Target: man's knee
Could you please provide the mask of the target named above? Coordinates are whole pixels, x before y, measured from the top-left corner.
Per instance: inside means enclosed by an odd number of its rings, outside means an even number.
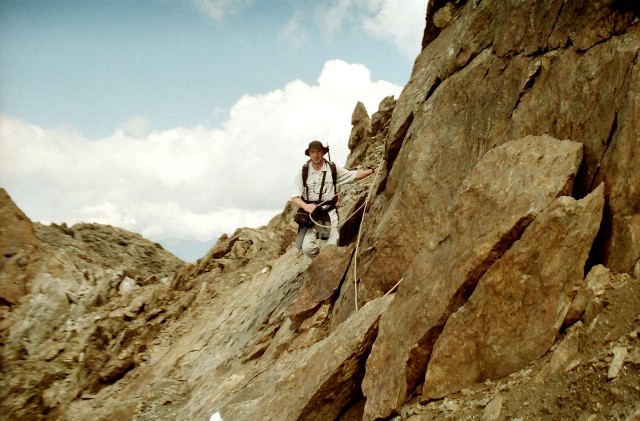
[[[304,241],[302,245],[302,252],[306,255],[310,257],[314,257],[318,255],[319,253],[319,248],[316,241]]]

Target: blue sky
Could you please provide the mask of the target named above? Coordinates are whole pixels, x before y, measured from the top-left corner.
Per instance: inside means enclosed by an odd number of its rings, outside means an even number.
[[[396,95],[407,81],[420,44],[427,1],[375,0],[235,0],[202,0],[70,1],[0,0],[0,183],[31,219],[44,222],[103,222],[129,229],[163,244],[190,261],[203,250],[182,251],[181,245],[199,241],[208,244],[224,232],[231,233],[236,227],[263,225],[282,208],[292,193],[293,176],[305,158],[302,152],[309,141],[317,138],[332,145],[332,156],[340,165],[346,159],[351,110],[360,99],[372,115],[383,96]]]

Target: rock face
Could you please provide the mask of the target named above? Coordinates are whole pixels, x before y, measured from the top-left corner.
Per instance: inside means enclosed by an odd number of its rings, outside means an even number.
[[[429,36],[414,66],[412,77],[396,103],[386,142],[388,176],[384,192],[375,199],[380,209],[363,242],[377,251],[363,257],[363,269],[360,295],[366,300],[384,293],[402,277],[407,266],[424,247],[431,247],[444,239],[450,204],[464,178],[486,152],[508,141],[526,136],[547,134],[558,139],[570,139],[584,144],[584,163],[576,182],[576,196],[583,197],[603,180],[611,206],[604,218],[608,228],[596,244],[606,258],[604,263],[616,271],[629,272],[640,256],[637,238],[637,217],[640,204],[638,172],[635,163],[640,146],[637,134],[639,78],[637,54],[640,41],[636,19],[639,10],[615,1],[592,2],[580,7],[557,0],[541,4],[534,2],[507,3],[495,1],[430,2],[430,13],[427,18]],[[441,13],[450,16],[444,22]]]
[[[343,249],[331,245],[324,248],[308,268],[309,279],[300,292],[297,301],[290,307],[290,318],[295,321],[304,321],[318,309],[322,303],[330,300],[339,288],[349,264],[352,254],[351,248]]]
[[[341,245],[327,248],[313,261],[291,247],[297,232],[290,203],[263,228],[241,228],[223,237],[195,264],[184,264],[157,245],[125,230],[94,224],[44,226],[30,221],[0,189],[0,410],[7,419],[139,420],[209,419],[214,413],[226,420],[263,419],[361,420],[388,419],[633,419],[639,413],[640,391],[640,172],[637,168],[640,148],[640,5],[622,1],[428,1],[422,53],[417,57],[410,79],[399,98],[386,97],[371,117],[361,103],[353,111],[347,168],[379,167],[378,175],[340,193]]]
[[[179,259],[138,235],[115,228],[92,224],[79,224],[74,227],[32,224],[6,196],[2,207],[4,222],[0,243],[4,244],[9,263],[3,266],[2,276],[24,283],[21,299],[4,308],[6,316],[2,324],[7,327],[2,339],[2,379],[0,383],[0,398],[4,408],[14,408],[10,413],[17,419],[35,419],[50,411],[52,417],[60,416],[62,410],[70,401],[83,394],[91,394],[114,382],[141,363],[142,353],[159,328],[183,309],[178,303],[172,308],[168,303],[176,298],[167,286],[173,274],[182,263]],[[21,255],[26,264],[12,265],[10,256]]]
[[[540,357],[553,345],[571,302],[573,290],[583,282],[583,267],[600,224],[604,202],[603,187],[601,186],[581,201],[566,197],[558,198],[527,228],[521,238],[483,276],[467,303],[449,318],[434,347],[427,371],[423,391],[424,398],[439,398],[486,379],[496,379],[517,371]]]
[[[33,264],[37,251],[37,242],[31,222],[25,214],[17,208],[5,190],[0,188],[0,303],[14,305],[18,303],[19,298],[27,293],[27,286],[34,274],[30,268]]]
[[[363,391],[367,398],[366,413],[369,419],[388,416],[406,400],[410,392],[422,381],[432,346],[448,317],[462,305],[482,275],[520,236],[529,223],[558,196],[571,191],[571,184],[580,164],[581,144],[555,140],[548,137],[529,137],[508,143],[487,153],[464,182],[457,200],[450,213],[451,223],[445,241],[418,255],[398,290],[396,299],[381,319],[379,335],[367,364],[367,372],[363,384]]]
[[[291,353],[278,361],[278,368],[257,379],[221,411],[223,417],[227,419],[302,420],[325,420],[336,419],[357,395],[357,391],[364,372],[364,361],[376,335],[378,319],[393,297],[388,296],[371,302],[337,329],[332,335],[307,349]],[[263,393],[270,388],[278,389],[278,393]],[[278,373],[280,377],[275,379],[272,373]]]

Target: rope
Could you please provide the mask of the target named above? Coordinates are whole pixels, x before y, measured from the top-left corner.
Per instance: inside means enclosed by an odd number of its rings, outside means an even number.
[[[344,225],[348,220],[354,216],[365,206],[366,202],[359,207],[355,210],[343,221],[335,225],[336,229]],[[315,220],[311,214],[309,214],[309,216],[313,223],[317,226],[325,228],[332,228],[335,226],[331,225],[325,225]]]
[[[402,282],[404,278],[401,278],[385,295],[383,296],[386,296],[391,293],[394,289],[396,289],[397,286],[398,288],[398,285]]]
[[[363,211],[362,219],[360,223],[356,245],[354,256],[354,289],[355,311],[358,312],[358,297],[357,274],[357,260],[358,256],[362,230],[366,213],[366,205],[369,203],[373,189],[377,180],[381,167],[382,167],[383,159],[381,158],[380,162],[376,171],[376,174],[372,183],[371,184],[367,197],[364,203],[365,207]]]
[[[358,213],[362,209],[364,209],[361,222],[360,222],[355,251],[354,256],[354,288],[355,310],[357,313],[358,309],[358,296],[357,273],[357,262],[359,251],[359,247],[361,239],[362,230],[366,213],[366,206],[370,203],[371,196],[383,163],[382,156],[381,158],[371,185],[369,187],[369,191],[363,204],[355,210],[342,222],[337,224],[335,228],[338,228],[345,224],[348,220]],[[339,193],[341,194],[351,188],[355,188],[359,184],[366,181],[367,177],[352,184]],[[332,225],[324,225],[315,220],[311,214],[309,214],[311,221],[317,226],[327,228],[332,228]],[[403,280],[402,277],[385,295],[385,296],[392,292]],[[328,199],[318,204],[317,206],[321,206],[325,203],[329,202],[333,199]]]
[[[337,224],[335,227],[338,228],[344,225],[347,221],[358,213],[367,203],[366,200],[363,204],[355,210],[343,221]],[[340,194],[342,194],[351,188],[357,187],[358,184],[368,181],[366,177],[346,187]],[[312,214],[308,214],[313,223],[317,226],[325,228],[332,228],[334,225],[325,225],[320,223],[313,218]],[[332,199],[328,199],[316,205],[321,206],[326,203],[332,201]],[[373,181],[375,182],[375,177]]]

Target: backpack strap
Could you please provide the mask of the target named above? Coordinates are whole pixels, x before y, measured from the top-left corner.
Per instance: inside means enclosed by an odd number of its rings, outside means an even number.
[[[302,167],[302,177],[303,189],[307,198],[303,197],[305,201],[309,201],[309,193],[308,189],[307,180],[309,172],[309,166],[312,160],[308,160]],[[337,168],[335,162],[324,160],[329,164],[332,176],[333,187],[334,193],[333,199],[334,203],[337,203]],[[321,186],[320,198],[320,202],[322,197],[322,192],[324,184],[324,180],[326,175],[324,173]]]
[[[337,194],[337,168],[335,163],[331,161],[328,161],[331,171],[333,183],[333,187],[334,193],[333,199],[334,203],[337,203],[338,199]]]
[[[303,165],[302,170],[302,178],[303,188],[306,197],[303,197],[304,200],[307,201],[309,200],[309,193],[308,188],[307,181],[309,170],[310,160],[309,160]]]
[[[323,173],[321,182],[319,195],[318,199],[318,203],[322,203],[322,199],[324,187],[324,185],[326,177],[326,171],[321,172]]]

